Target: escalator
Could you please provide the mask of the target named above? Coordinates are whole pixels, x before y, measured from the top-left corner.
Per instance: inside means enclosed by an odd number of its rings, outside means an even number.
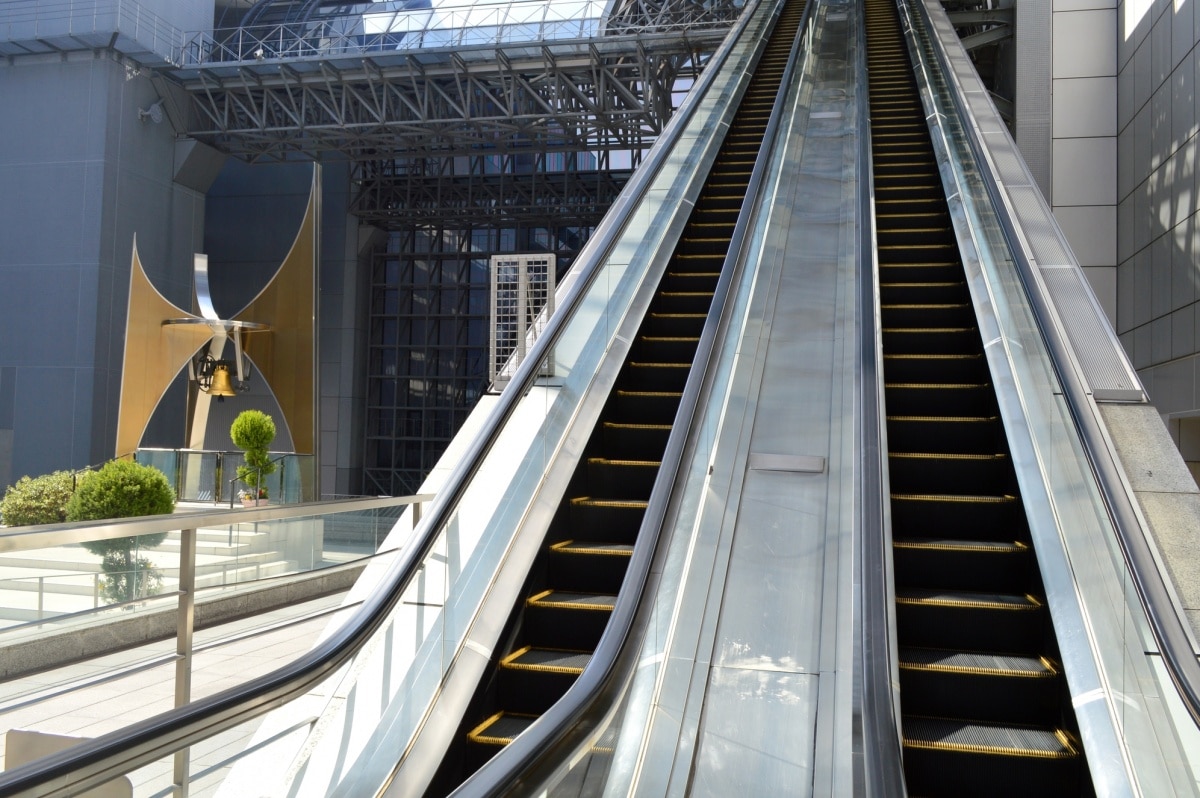
[[[466,713],[464,722],[427,793],[435,796],[449,792],[531,724],[565,693],[586,665],[611,615],[672,427],[775,100],[803,14],[804,0],[791,0],[783,8],[620,373],[554,518],[522,594],[526,596],[510,618],[494,661]]]
[[[1033,795],[1084,796],[1093,794],[1083,750],[1079,744],[1035,555],[929,134],[893,0],[868,0],[866,7],[869,87],[891,499],[904,768],[909,795]]]

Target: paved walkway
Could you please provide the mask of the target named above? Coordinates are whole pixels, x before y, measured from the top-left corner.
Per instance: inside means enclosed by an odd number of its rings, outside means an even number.
[[[172,639],[0,684],[0,731],[27,729],[63,735],[95,737],[172,708],[174,701],[175,643]],[[343,597],[339,594],[196,632],[192,688],[193,698],[202,698],[271,671],[310,649],[332,620],[328,613],[340,605]],[[220,780],[223,760],[243,749],[259,723],[254,721],[192,748],[192,796],[212,794]],[[169,795],[173,762],[169,759],[131,774],[135,796]]]

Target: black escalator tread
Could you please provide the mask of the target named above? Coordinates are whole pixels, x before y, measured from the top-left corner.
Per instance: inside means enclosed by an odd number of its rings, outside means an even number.
[[[908,691],[911,699],[921,705],[922,711],[934,716],[965,715],[982,722],[1002,724],[1037,725],[1052,714],[1056,704],[1061,698],[1061,673],[1056,663],[1046,658],[913,647],[899,649],[898,660],[901,691]]]
[[[555,585],[570,585],[573,590],[615,594],[619,590],[633,550],[633,543],[617,543],[610,540],[593,541],[578,539],[568,539],[551,545],[548,552]]]
[[[994,415],[969,416],[963,415],[904,415],[896,414],[887,416],[888,444],[899,450],[911,450],[921,446],[947,452],[976,452],[995,451],[1002,440],[1003,434],[998,417]]]
[[[1090,790],[1082,764],[1082,751],[1073,735],[1062,729],[992,724],[975,724],[936,718],[905,717],[905,771],[911,796],[971,796],[975,798],[997,798],[1078,795]]]
[[[468,733],[468,739],[473,743],[491,746],[500,747],[507,745],[536,720],[538,716],[508,712],[497,712],[478,725]]]
[[[550,524],[545,545],[525,588],[526,600],[514,612],[506,629],[505,654],[475,696],[472,710],[488,720],[464,723],[462,741],[447,757],[431,792],[454,786],[492,754],[492,748],[511,741],[564,692],[591,655],[607,623],[626,571],[701,335],[766,126],[805,5],[790,1],[782,12],[685,227],[609,399],[584,450],[585,457]]]
[[[1001,592],[1029,582],[1029,574],[1033,564],[1029,545],[1018,539],[948,539],[938,530],[928,530],[928,535],[921,535],[919,530],[911,530],[909,535],[893,537],[893,558],[898,588],[936,584],[949,589]]]

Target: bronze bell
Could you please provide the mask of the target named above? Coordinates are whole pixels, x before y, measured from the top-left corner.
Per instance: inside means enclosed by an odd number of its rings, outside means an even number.
[[[228,365],[222,362],[218,362],[213,368],[211,383],[208,393],[213,396],[217,397],[218,401],[222,401],[224,397],[229,396],[231,397],[237,395],[232,384]]]

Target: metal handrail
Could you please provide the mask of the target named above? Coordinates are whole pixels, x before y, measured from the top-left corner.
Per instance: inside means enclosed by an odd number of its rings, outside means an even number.
[[[638,534],[624,581],[604,631],[586,667],[562,698],[520,735],[489,760],[452,794],[458,798],[475,798],[500,795],[521,786],[537,784],[589,734],[619,688],[619,676],[635,663],[639,653],[634,643],[647,619],[640,610],[643,594],[672,503],[673,487],[686,454],[697,445],[690,431],[699,401],[711,392],[714,376],[710,366],[715,348],[731,324],[732,304],[728,301],[733,283],[745,268],[748,230],[761,205],[761,188],[773,141],[778,131],[786,87],[794,74],[803,34],[798,36],[792,49],[753,170],[714,294],[712,307],[700,337],[697,350]],[[811,21],[813,1],[806,4],[800,30]],[[779,1],[773,13],[777,17],[787,0]]]
[[[1163,657],[1169,675],[1194,722],[1200,725],[1200,668],[1184,618],[1180,618],[1171,591],[1150,548],[1132,500],[1124,485],[1123,470],[1114,458],[1104,430],[1094,410],[1094,401],[1081,378],[1074,351],[1031,261],[975,126],[964,125],[965,134],[1007,240],[1040,332],[1048,349],[1071,415],[1094,474],[1153,635]],[[931,36],[940,70],[954,89],[950,94],[961,117],[967,115],[960,87],[938,36]],[[928,12],[923,3],[915,3],[926,25]]]
[[[297,698],[332,674],[367,642],[385,621],[407,584],[418,575],[421,563],[434,545],[438,534],[522,398],[539,377],[541,363],[557,343],[567,320],[574,315],[610,250],[651,181],[658,176],[670,152],[760,2],[755,0],[745,10],[687,97],[577,258],[582,268],[581,277],[564,291],[559,312],[553,317],[459,461],[412,540],[382,578],[381,585],[346,624],[305,655],[270,674],[0,774],[0,796],[76,791],[100,784],[145,763],[153,761]],[[158,532],[163,521],[141,519],[127,523],[54,530],[71,542]],[[256,508],[197,515],[196,524],[208,523],[205,519],[252,521],[304,515],[300,508],[347,509],[343,503],[314,503],[283,508]],[[388,500],[363,500],[352,509],[388,506]]]

